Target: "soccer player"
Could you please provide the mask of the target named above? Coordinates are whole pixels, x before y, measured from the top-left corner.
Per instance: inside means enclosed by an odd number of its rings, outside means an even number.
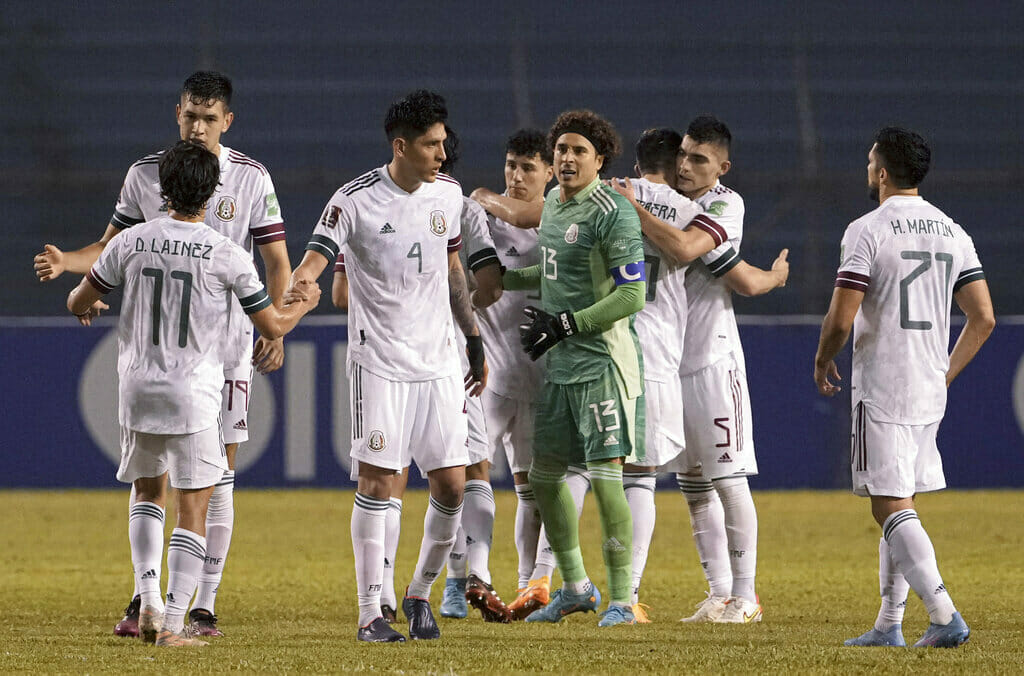
[[[196,71],[185,80],[176,109],[180,138],[201,142],[220,159],[221,181],[206,212],[205,223],[251,253],[255,243],[265,264],[270,297],[279,303],[288,282],[290,271],[282,215],[271,178],[265,167],[249,157],[220,143],[221,137],[231,126],[235,116],[231,109],[232,82],[218,72]],[[222,432],[228,466],[210,498],[207,519],[207,554],[190,618],[196,630],[205,635],[219,636],[215,602],[232,536],[234,520],[233,496],[235,457],[239,444],[248,439],[247,414],[253,365],[264,375],[281,367],[284,358],[283,341],[258,337],[254,350],[251,324],[236,303],[232,305],[225,335],[225,366],[223,387]],[[52,281],[64,271],[86,274],[108,242],[121,231],[166,213],[167,208],[159,190],[158,172],[159,153],[144,157],[129,168],[113,216],[100,240],[76,251],[64,252],[49,243],[35,258],[35,270],[41,281]],[[122,619],[113,630],[119,636],[138,636],[139,591],[137,587]],[[134,508],[137,501],[133,493],[129,509],[133,519],[164,519],[163,512]],[[98,309],[107,309],[99,300]]]
[[[643,307],[645,294],[643,252],[638,216],[628,202],[601,181],[598,173],[620,153],[620,140],[612,124],[589,110],[562,112],[547,135],[559,184],[545,201],[539,235],[541,264],[505,272],[505,289],[541,289],[542,308],[526,307],[527,322],[520,327],[522,345],[533,359],[548,354],[545,380],[536,411],[534,456],[528,476],[565,585],[552,596],[549,604],[527,616],[527,621],[558,622],[567,613],[597,610],[601,596],[587,575],[580,552],[576,511],[565,477],[568,464],[587,462],[602,524],[604,557],[609,579],[610,603],[598,626],[611,626],[635,621],[630,607],[631,519],[622,486],[622,463],[643,458],[643,416],[642,361],[631,316]]]
[[[464,394],[452,318],[466,337],[470,366],[465,389],[475,394],[486,385],[484,354],[458,252],[461,242],[462,191],[456,180],[438,172],[445,157],[443,146],[447,108],[441,95],[420,89],[390,106],[383,124],[392,149],[392,160],[341,187],[328,203],[291,281],[297,290],[314,281],[344,247],[349,289],[349,329],[348,372],[351,390],[353,440],[351,454],[359,478],[351,523],[359,608],[358,641],[399,642],[405,638],[383,620],[380,607],[386,519],[393,479],[413,459],[428,478],[430,493],[419,560],[402,604],[412,639],[432,639],[440,637],[427,597],[455,540],[460,520],[465,479],[467,424],[464,415]]]
[[[879,545],[879,575],[882,604],[873,628],[860,636],[846,641],[847,646],[905,646],[901,626],[909,587],[924,601],[931,624],[914,647],[955,647],[967,641],[971,632],[953,603],[938,569],[934,548],[915,510],[915,494],[946,487],[935,436],[946,407],[948,386],[976,354],[996,325],[984,273],[970,236],[948,216],[920,196],[918,187],[929,170],[931,151],[919,134],[893,126],[880,129],[868,154],[867,176],[871,199],[881,206],[849,224],[842,239],[841,258],[831,303],[823,323],[814,368],[814,378],[820,393],[828,397],[837,393],[840,376],[834,360],[853,330],[851,468],[854,494],[870,497],[872,513],[883,532]],[[951,300],[955,300],[966,316],[966,323],[951,353],[947,353]]]
[[[698,553],[711,590],[689,621],[711,621],[741,623],[761,621],[762,612],[755,590],[757,515],[746,478],[757,473],[743,352],[732,305],[732,292],[754,297],[785,285],[788,275],[787,248],[782,250],[769,271],[752,266],[740,258],[744,211],[743,198],[718,180],[729,171],[731,134],[726,124],[711,116],[699,116],[689,124],[681,146],[677,189],[704,210],[691,221],[687,231],[700,230],[704,243],[695,250],[700,259],[689,266],[685,283],[688,316],[679,371],[683,398],[686,451],[665,468],[674,472],[688,505]],[[673,249],[685,243],[675,228],[661,227],[642,214],[645,232],[658,247],[682,260],[695,251],[687,249],[674,254]]]
[[[303,287],[304,299],[281,310],[275,308],[259,278],[250,254],[203,223],[205,207],[217,187],[220,175],[219,158],[198,142],[181,141],[159,157],[158,166],[160,195],[166,200],[168,214],[124,230],[110,239],[85,279],[69,294],[67,307],[86,324],[100,312],[96,302],[115,287],[125,285],[119,332],[119,416],[123,451],[117,478],[134,486],[137,499],[128,526],[137,587],[141,596],[140,631],[145,641],[171,647],[207,645],[184,630],[185,615],[207,556],[207,504],[227,468],[219,427],[224,354],[219,348],[231,318],[225,305],[237,303],[265,337],[276,339],[289,331],[320,299],[316,285]],[[163,519],[138,519],[136,511],[164,512],[167,473],[178,500],[177,523],[170,540],[167,556],[169,574],[166,609],[160,598],[160,574],[163,539]]]

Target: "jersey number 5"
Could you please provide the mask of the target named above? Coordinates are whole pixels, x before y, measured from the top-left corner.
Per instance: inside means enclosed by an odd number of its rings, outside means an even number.
[[[176,270],[169,273],[172,279],[180,280],[183,285],[179,315],[178,330],[178,346],[182,348],[187,346],[189,323],[189,309],[193,284],[193,275],[189,272]],[[160,324],[162,305],[162,296],[164,277],[164,270],[147,267],[142,269],[142,276],[152,277],[154,281],[152,311],[153,320],[152,325],[152,342],[155,346],[160,344]]]

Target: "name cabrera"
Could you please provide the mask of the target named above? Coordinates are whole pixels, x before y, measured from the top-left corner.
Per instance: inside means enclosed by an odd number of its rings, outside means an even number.
[[[147,242],[141,238],[137,238],[135,242],[135,252],[150,252],[159,254],[195,258],[205,260],[211,260],[210,255],[213,245],[175,240],[159,240],[152,238]]]

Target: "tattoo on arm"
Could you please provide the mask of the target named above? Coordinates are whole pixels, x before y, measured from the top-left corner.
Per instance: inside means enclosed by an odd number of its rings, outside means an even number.
[[[477,334],[477,329],[465,273],[460,262],[457,262],[449,267],[449,279],[450,303],[453,317],[465,336]]]

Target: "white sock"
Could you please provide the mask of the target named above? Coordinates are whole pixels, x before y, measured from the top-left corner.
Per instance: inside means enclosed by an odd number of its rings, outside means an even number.
[[[883,535],[889,547],[892,559],[911,587],[922,600],[927,609],[932,623],[944,625],[952,621],[952,616],[956,610],[940,575],[933,546],[914,509],[907,509],[891,514],[883,523]]]
[[[539,579],[546,576],[551,577],[557,564],[549,541],[546,534],[546,530],[542,525],[538,538],[538,545],[535,564],[531,579]]]
[[[351,521],[351,532],[357,583],[357,595],[359,610],[359,626],[364,627],[380,616],[381,592],[384,573],[384,562],[386,515],[391,501],[371,497],[356,492]]]
[[[518,571],[518,590],[527,587],[537,558],[538,545],[541,523],[539,512],[532,488],[529,484],[514,485],[517,498],[517,506],[514,530],[514,537],[519,560]]]
[[[429,600],[431,586],[438,576],[455,541],[461,519],[462,503],[455,507],[444,506],[431,496],[429,502],[424,521],[424,533],[417,565],[407,591],[408,596]]]
[[[591,582],[588,576],[581,581],[573,583],[563,581],[563,589],[577,595],[585,592],[590,588]]]
[[[709,592],[712,597],[728,598],[732,591],[732,570],[723,510],[721,501],[711,482],[700,477],[676,474],[677,483],[687,502],[695,545],[704,573],[709,585]]]
[[[467,564],[466,559],[467,547],[466,538],[463,526],[460,525],[457,532],[455,541],[448,555],[446,578],[451,579],[465,579],[467,576]]]
[[[380,602],[382,606],[388,606],[393,609],[397,609],[398,607],[394,582],[395,564],[401,529],[402,499],[392,497],[386,514],[385,531],[385,545],[384,574]]]
[[[129,520],[131,517],[131,512],[136,500],[136,490],[133,482],[130,489],[129,510]],[[136,596],[140,596],[138,581],[134,573],[134,563],[133,565],[133,585],[132,600]],[[162,551],[162,543],[161,545],[161,553]]]
[[[656,517],[655,494],[656,473],[623,473],[623,485],[626,499],[632,514],[633,530],[632,583],[632,598],[631,603],[635,606],[639,601],[639,589],[653,535]]]
[[[572,495],[577,511],[577,518],[582,514],[585,495],[590,485],[589,474],[585,467],[571,465],[566,470],[566,482]],[[531,579],[538,579],[545,576],[551,577],[557,564],[546,534],[546,530],[542,526],[538,538],[538,547],[535,567]],[[580,593],[586,589],[584,580],[584,588]]]
[[[881,605],[874,627],[878,631],[885,633],[895,625],[902,624],[909,590],[909,585],[892,559],[889,547],[885,539],[881,538],[879,542],[879,574]]]
[[[231,541],[234,519],[233,497],[234,471],[228,469],[215,487],[210,499],[206,517],[206,558],[198,583],[193,609],[204,609],[215,614],[215,601]]]
[[[167,601],[164,615],[163,628],[175,633],[181,632],[184,625],[184,617],[197,585],[197,579],[202,570],[206,554],[205,546],[206,538],[194,532],[176,527],[172,532],[168,548],[167,559],[169,578],[167,589]]]
[[[466,535],[468,572],[478,577],[487,584],[491,584],[491,576],[489,570],[489,557],[492,541],[492,535],[495,516],[495,504],[493,490],[489,482],[481,480],[469,480],[465,483],[462,519],[462,527]]]
[[[161,565],[163,553],[165,513],[164,509],[151,502],[137,502],[130,508],[128,530],[135,583],[135,595],[141,595],[142,604],[159,608],[163,606],[160,587],[161,577]]]
[[[755,583],[758,525],[756,511],[746,477],[730,477],[712,481],[719,496],[723,507],[733,579],[731,596],[744,598],[753,602],[757,602]]]

